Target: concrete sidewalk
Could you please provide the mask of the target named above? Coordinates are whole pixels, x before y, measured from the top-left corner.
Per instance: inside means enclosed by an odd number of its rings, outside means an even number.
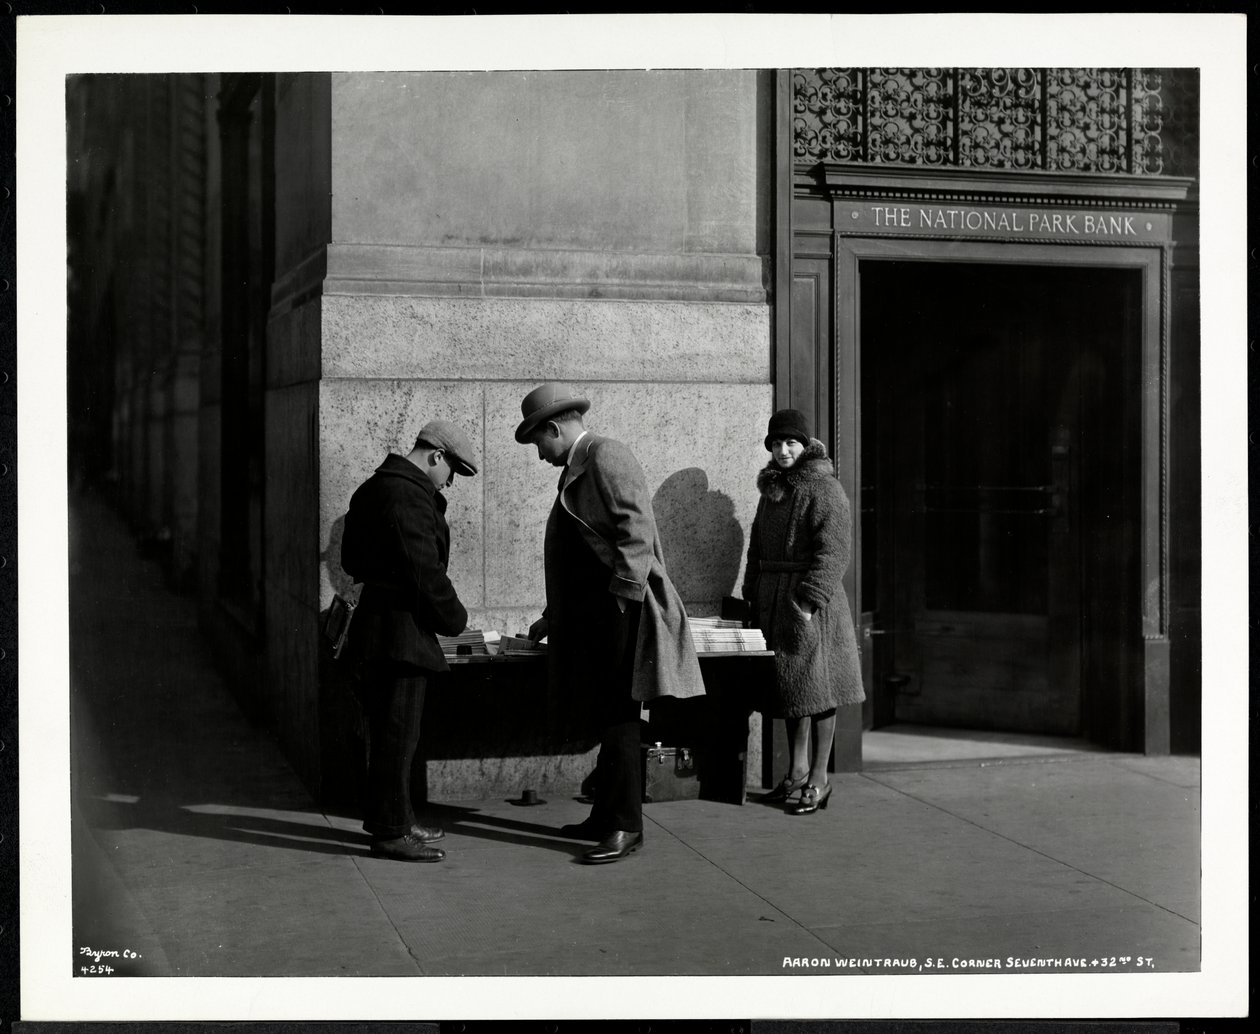
[[[902,973],[881,960],[943,960],[947,973],[964,972],[953,963],[1000,959],[1002,972],[1048,972],[1039,959],[1131,960],[1110,970],[1192,971],[1200,968],[1199,760],[1085,752],[898,766],[887,761],[864,773],[837,775],[829,809],[795,818],[774,807],[697,801],[659,802],[645,806],[646,849],[616,865],[589,867],[575,861],[585,845],[556,837],[557,826],[583,818],[588,807],[569,797],[526,809],[502,799],[437,803],[432,813],[447,829],[445,863],[410,865],[371,858],[356,817],[326,814],[314,803],[269,736],[242,718],[197,631],[194,602],[166,591],[156,565],[140,559],[119,519],[96,499],[72,499],[71,607],[74,944],[134,951],[141,958],[109,960],[118,973],[191,976],[470,975],[770,975],[819,971],[787,960],[820,960],[857,973]]]

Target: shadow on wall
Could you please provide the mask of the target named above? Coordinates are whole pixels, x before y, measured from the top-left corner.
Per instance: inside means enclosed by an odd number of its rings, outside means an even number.
[[[674,473],[661,484],[653,498],[653,507],[670,578],[684,602],[697,611],[704,609],[716,613],[722,597],[733,594],[743,555],[744,538],[742,528],[735,516],[735,503],[723,493],[709,489],[707,475],[701,468],[688,468]]]
[[[330,527],[328,545],[319,558],[327,570],[330,583],[334,592],[347,598],[355,581],[341,568],[341,547],[344,531],[345,513],[335,520]]]
[[[317,795],[322,806],[337,813],[354,816],[359,814],[366,760],[366,723],[359,703],[356,665],[348,655],[334,660],[331,646],[323,635],[330,608],[321,606],[318,618],[319,626],[320,671],[319,690],[321,720],[319,724],[320,777]],[[353,600],[354,581],[341,567],[341,547],[344,531],[345,513],[330,525],[328,545],[320,555],[334,593]]]

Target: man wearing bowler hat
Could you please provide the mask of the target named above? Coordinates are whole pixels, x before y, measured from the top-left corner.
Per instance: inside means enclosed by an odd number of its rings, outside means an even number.
[[[582,420],[591,403],[563,384],[543,384],[524,397],[516,441],[535,446],[541,459],[563,469],[545,533],[546,610],[529,630],[530,639],[548,638],[551,682],[594,694],[601,735],[591,814],[584,822],[563,828],[565,835],[599,842],[580,857],[587,864],[615,862],[643,846],[640,716],[643,703],[665,696],[690,697],[705,692],[685,610],[667,575],[645,475],[628,446],[587,431]]]
[[[392,453],[354,493],[344,523],[341,556],[342,568],[364,586],[350,628],[348,648],[361,665],[361,697],[368,725],[368,766],[364,828],[370,836],[372,854],[401,861],[438,862],[446,855],[433,843],[444,836],[442,829],[419,824],[413,811],[410,786],[427,680],[432,673],[450,670],[434,634],[457,635],[465,629],[468,614],[448,576],[449,533],[443,489],[453,484],[456,474],[471,477],[477,473],[475,454],[467,436],[451,422],[435,420],[422,427],[407,457]]]

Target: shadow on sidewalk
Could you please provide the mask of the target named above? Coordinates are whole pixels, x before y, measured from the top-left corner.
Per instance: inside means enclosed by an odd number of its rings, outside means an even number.
[[[109,830],[134,828],[322,853],[345,854],[367,849],[367,836],[331,825],[285,757],[270,730],[246,717],[232,696],[199,625],[196,600],[169,590],[159,563],[142,555],[122,520],[99,495],[71,495],[69,626],[70,722],[72,791],[86,829],[106,834]]]
[[[449,832],[495,842],[542,848],[562,853],[574,853],[584,842],[561,836],[559,825],[548,825],[533,823],[486,814],[473,807],[430,804],[425,810]]]
[[[337,828],[323,823],[298,821],[245,813],[239,808],[210,805],[181,805],[152,802],[142,798],[134,802],[97,798],[79,799],[87,825],[94,830],[149,829],[165,833],[291,849],[314,853],[347,855],[366,852],[369,840],[366,834]]]

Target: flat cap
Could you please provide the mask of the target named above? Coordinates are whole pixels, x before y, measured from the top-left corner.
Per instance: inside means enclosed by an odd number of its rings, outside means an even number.
[[[435,448],[444,450],[449,458],[452,470],[459,475],[470,477],[476,474],[478,470],[475,453],[471,441],[463,431],[451,422],[443,420],[434,420],[427,423],[420,431],[416,440],[417,444],[425,443]]]

